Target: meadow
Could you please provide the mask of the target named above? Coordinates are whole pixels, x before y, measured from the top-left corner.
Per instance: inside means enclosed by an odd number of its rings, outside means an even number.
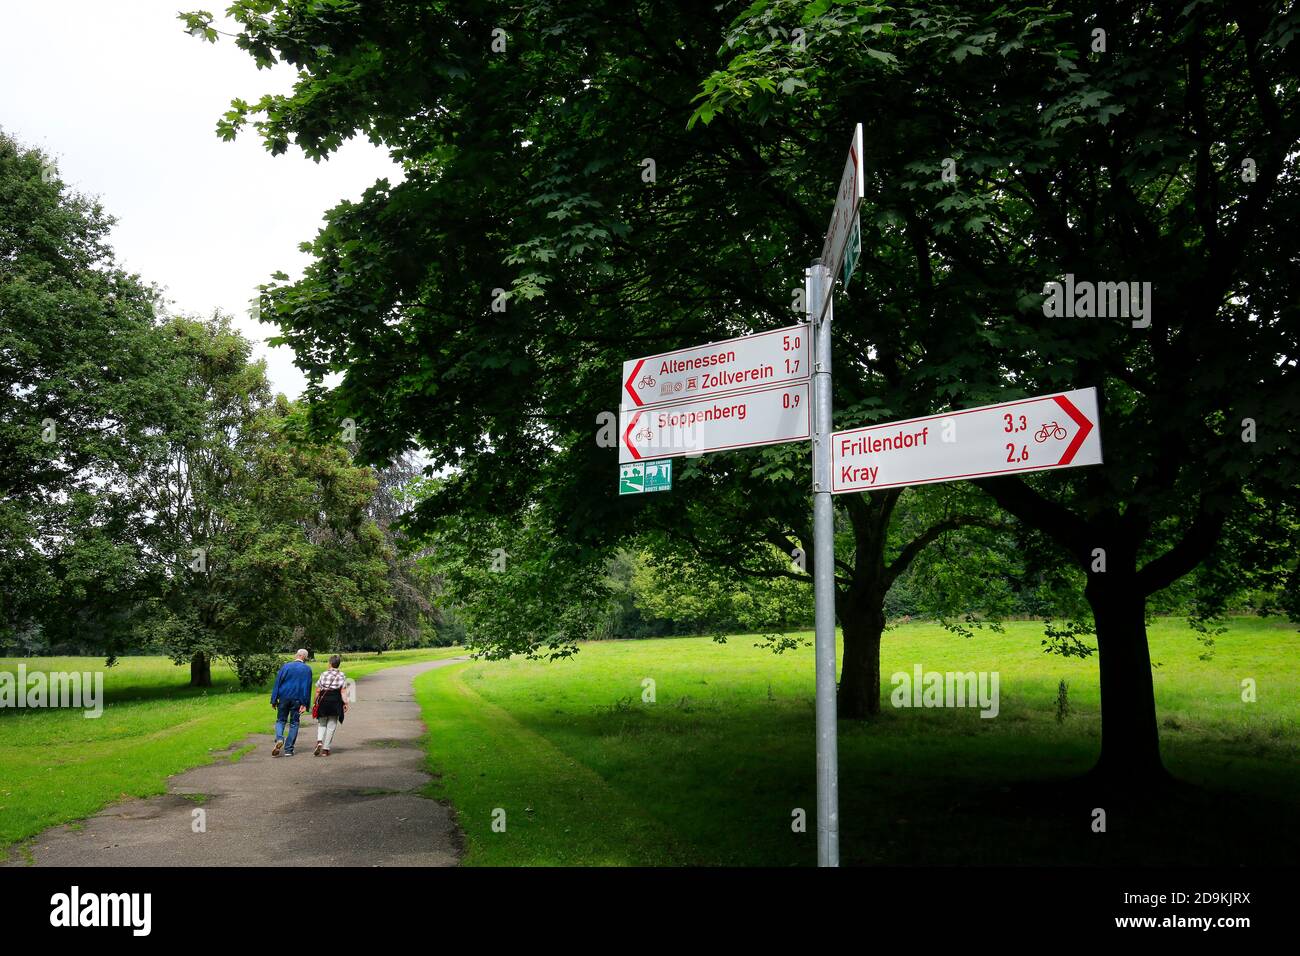
[[[0,709],[0,859],[18,842],[49,827],[89,816],[115,800],[164,793],[168,776],[220,759],[238,760],[246,750],[236,746],[251,733],[271,733],[275,713],[269,705],[269,689],[241,690],[232,670],[223,664],[213,665],[211,689],[189,688],[189,666],[177,666],[165,657],[124,657],[108,669],[101,658],[70,657],[0,658],[0,672],[16,673],[21,663],[28,672],[102,672],[105,704],[102,717],[87,719],[80,710],[47,709]],[[352,678],[386,667],[456,656],[464,651],[452,648],[393,651],[382,654],[344,654],[343,670]],[[312,662],[316,673],[325,666],[326,653]]]
[[[1295,824],[1300,779],[1300,634],[1286,622],[1237,617],[1209,652],[1181,620],[1158,619],[1149,627],[1163,756],[1179,784],[1158,793],[1100,797],[1079,780],[1100,751],[1097,661],[1044,655],[1041,623],[1017,622],[964,639],[927,622],[902,625],[887,632],[882,653],[882,714],[868,722],[840,721],[841,849],[844,864],[1111,864],[1292,863],[1300,854]],[[429,797],[451,802],[465,834],[465,865],[811,865],[816,856],[811,634],[799,634],[801,646],[779,655],[757,646],[759,635],[592,642],[566,661],[473,661],[420,674],[414,686],[428,730]],[[230,669],[216,666],[212,689],[187,688],[188,670],[162,658],[124,658],[112,669],[90,658],[0,659],[0,671],[103,671],[107,706],[99,720],[68,710],[0,710],[0,853],[50,826],[80,819],[121,798],[164,793],[168,776],[216,760],[239,760],[248,734],[269,732],[273,718],[265,689],[241,691]],[[892,674],[911,673],[918,664],[927,672],[998,672],[997,717],[983,719],[978,708],[894,708]],[[460,647],[345,656],[344,669],[355,678],[388,666],[464,655]],[[1104,834],[1092,828],[1098,807],[1108,813]],[[1254,681],[1255,701],[1243,700],[1243,681]],[[1068,684],[1064,714],[1057,694],[1062,679]]]
[[[1164,761],[1179,782],[1167,791],[1101,798],[1079,779],[1100,752],[1097,661],[1044,655],[1041,624],[1020,621],[964,639],[925,622],[902,625],[887,632],[882,653],[882,715],[868,722],[840,721],[841,849],[844,864],[1172,864],[1293,862],[1300,853],[1294,822],[1300,776],[1300,634],[1286,622],[1237,617],[1209,653],[1181,620],[1157,619],[1149,628]],[[474,662],[428,672],[415,680],[429,732],[430,795],[453,802],[466,835],[468,865],[808,865],[815,861],[814,735],[811,634],[804,646],[777,656],[745,636],[586,643],[572,659],[557,661]],[[998,671],[1001,702],[997,718],[981,718],[977,709],[894,708],[890,676],[919,664],[927,671]],[[1058,720],[1059,681],[1068,682],[1068,713]],[[1107,814],[1105,832],[1093,831],[1100,799]],[[1256,701],[1242,700],[1245,679],[1254,680]],[[793,825],[803,810],[805,832]]]

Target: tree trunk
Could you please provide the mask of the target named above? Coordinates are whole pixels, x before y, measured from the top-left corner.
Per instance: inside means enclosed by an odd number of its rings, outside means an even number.
[[[203,652],[196,652],[191,661],[190,668],[190,687],[212,687],[210,658]]]
[[[864,719],[880,713],[880,643],[885,624],[884,601],[891,580],[884,563],[885,546],[891,517],[901,491],[892,489],[863,496],[850,496],[845,505],[853,528],[855,552],[851,585],[837,593],[836,614],[842,627],[844,654],[837,699],[837,716],[847,719]]]
[[[1102,728],[1102,751],[1092,775],[1108,783],[1133,784],[1165,781],[1169,776],[1161,760],[1151,664],[1144,617],[1145,599],[1138,589],[1133,574],[1116,569],[1092,575],[1085,593],[1093,610],[1098,642]]]
[[[1137,560],[1139,544],[1149,536],[1149,526],[1140,511],[1135,517],[1132,506],[1121,516],[1117,511],[1101,514],[1087,522],[1053,502],[1042,498],[1017,479],[976,482],[1002,506],[1027,524],[1041,529],[1076,557],[1089,579],[1084,593],[1091,607],[1097,632],[1102,726],[1102,753],[1089,776],[1118,793],[1136,794],[1142,784],[1162,784],[1171,779],[1160,758],[1159,735],[1145,619],[1146,594],[1155,589],[1148,573],[1145,591],[1139,584]],[[1165,573],[1164,586],[1188,572],[1207,554],[1217,538],[1222,521],[1203,523],[1199,517],[1178,545],[1184,552]]]
[[[853,605],[847,602],[841,617],[844,650],[838,697],[838,716],[843,719],[863,719],[880,713],[880,644],[885,622],[883,599],[877,600],[869,598]]]

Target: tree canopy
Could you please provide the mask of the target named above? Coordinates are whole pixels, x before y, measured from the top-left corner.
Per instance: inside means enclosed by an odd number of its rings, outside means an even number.
[[[358,202],[339,205],[309,247],[314,261],[298,282],[280,276],[265,288],[263,315],[280,325],[310,377],[318,427],[357,418],[363,458],[377,462],[418,442],[452,473],[416,514],[417,525],[463,510],[502,515],[541,505],[555,529],[581,549],[683,521],[677,493],[628,502],[590,489],[612,487],[612,455],[599,438],[624,358],[797,320],[803,270],[817,252],[852,123],[864,123],[867,173],[861,277],[836,308],[835,424],[854,425],[1076,387],[1099,388],[1106,464],[1080,472],[982,481],[979,486],[1083,572],[1100,650],[1105,727],[1101,768],[1122,779],[1161,775],[1144,619],[1148,599],[1213,558],[1226,529],[1251,527],[1284,542],[1286,523],[1259,520],[1294,501],[1297,335],[1294,255],[1276,253],[1296,210],[1296,13],[1274,3],[1158,5],[939,3],[909,8],[768,0],[709,8],[650,0],[559,12],[552,4],[241,2],[232,5],[238,44],[263,64],[285,61],[298,71],[292,91],[232,105],[218,129],[231,137],[251,123],[273,153],[294,145],[323,158],[353,135],[365,135],[403,162],[404,181],[378,183]],[[677,487],[752,543],[806,524],[806,454],[797,445],[686,462]],[[1050,282],[1136,283],[1125,314],[1045,307]],[[841,504],[877,554],[883,550],[891,501],[878,492]],[[195,33],[217,39],[209,13],[183,16]]]

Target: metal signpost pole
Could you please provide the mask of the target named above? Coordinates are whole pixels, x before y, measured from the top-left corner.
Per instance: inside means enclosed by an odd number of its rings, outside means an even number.
[[[805,291],[814,339],[813,394],[814,431],[813,438],[813,479],[815,634],[817,806],[818,866],[839,866],[837,706],[833,503],[831,492],[831,325],[834,305],[828,303],[823,310],[823,299],[831,299],[833,278],[828,268],[818,259],[808,271]]]

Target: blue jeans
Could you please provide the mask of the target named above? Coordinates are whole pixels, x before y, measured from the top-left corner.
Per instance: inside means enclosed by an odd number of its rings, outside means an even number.
[[[281,699],[278,706],[275,730],[275,739],[278,741],[285,738],[285,725],[287,716],[289,723],[289,727],[285,749],[290,752],[294,751],[296,740],[299,730],[300,713],[299,708],[305,704],[301,701]]]

